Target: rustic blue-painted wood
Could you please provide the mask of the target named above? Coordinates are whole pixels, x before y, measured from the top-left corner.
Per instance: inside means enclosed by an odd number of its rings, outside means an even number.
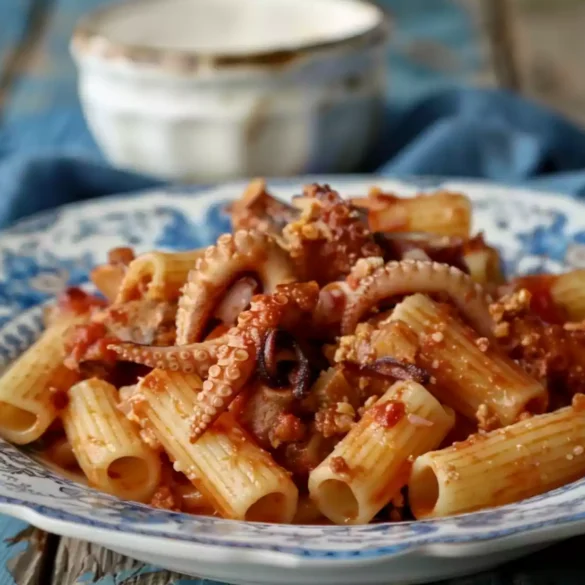
[[[21,521],[8,517],[0,517],[0,585],[35,585],[42,582],[40,578],[44,565],[45,554],[48,550],[49,535]]]

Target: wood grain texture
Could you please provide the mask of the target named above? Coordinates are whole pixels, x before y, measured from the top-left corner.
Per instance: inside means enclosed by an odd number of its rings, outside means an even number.
[[[46,568],[46,563],[52,556],[52,541],[57,537],[51,537],[45,533],[16,519],[0,516],[0,585],[45,585],[48,581],[43,581],[42,576]]]
[[[483,21],[484,33],[487,37],[490,44],[493,68],[499,84],[501,87],[518,92],[522,92],[522,79],[517,46],[517,17],[512,0],[490,0],[479,3],[483,14]]]
[[[519,57],[525,81],[525,94],[530,96],[561,112],[581,125],[585,125],[585,77],[583,73],[583,64],[585,60],[585,38],[583,33],[585,22],[585,2],[581,0],[515,0],[517,4],[517,12],[519,40]]]
[[[203,580],[191,579],[181,575],[144,564],[120,555],[99,546],[73,539],[64,538],[59,541],[52,574],[52,585],[199,585],[203,585]],[[212,585],[208,580],[205,585]]]
[[[50,14],[51,6],[51,0],[27,0],[27,13],[22,15],[21,34],[19,38],[13,40],[11,46],[7,48],[2,61],[2,68],[0,72],[0,113],[3,104],[12,88],[13,83],[26,66],[29,56],[41,39]],[[18,8],[22,8],[22,1]],[[12,10],[12,7],[4,9]]]

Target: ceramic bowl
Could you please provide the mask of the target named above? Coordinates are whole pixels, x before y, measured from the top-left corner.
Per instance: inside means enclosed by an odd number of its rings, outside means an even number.
[[[565,537],[585,533],[585,478],[548,493],[507,506],[454,517],[414,522],[373,524],[360,526],[298,526],[251,523],[177,513],[121,500],[76,483],[32,461],[26,452],[0,440],[0,511],[21,518],[45,530],[71,537],[88,540],[150,563],[192,575],[244,585],[396,585],[433,581],[482,570]],[[135,196],[110,197],[69,206],[23,221],[0,235],[0,369],[29,346],[41,330],[42,303],[49,300],[67,284],[84,284],[93,265],[105,261],[108,248],[132,245],[139,252],[155,249],[188,249],[208,245],[229,228],[229,219],[223,211],[226,203],[242,194],[244,182],[211,188],[167,189]],[[301,185],[315,181],[329,183],[345,195],[363,194],[374,183],[386,191],[405,195],[442,188],[466,193],[473,202],[474,230],[484,230],[489,241],[500,248],[507,273],[557,272],[569,266],[585,268],[584,206],[582,202],[521,189],[464,181],[443,182],[432,179],[400,182],[371,177],[351,178],[338,176],[269,182],[270,191],[286,200],[300,191]]]
[[[380,8],[363,0],[129,0],[94,13],[78,24],[70,46],[79,69],[79,92],[86,119],[100,147],[113,164],[169,179],[205,181],[260,175],[268,176],[353,170],[367,154],[379,130],[386,84],[385,48],[388,35],[388,19]]]

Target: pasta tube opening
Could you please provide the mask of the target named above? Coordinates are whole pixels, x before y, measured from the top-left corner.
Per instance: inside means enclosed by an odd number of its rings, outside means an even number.
[[[409,485],[409,500],[412,512],[416,519],[449,516],[512,503],[543,493],[581,478],[585,477],[585,411],[571,406],[549,413],[532,417],[509,426],[488,433],[472,435],[464,441],[443,449],[428,452],[416,458],[412,470]]]
[[[56,395],[77,381],[78,374],[66,368],[62,363],[65,356],[64,340],[65,334],[75,319],[67,316],[50,326],[35,343],[14,361],[0,380],[0,436],[17,444],[27,444],[39,439],[59,414],[59,410],[54,399]]]
[[[86,465],[85,471],[90,483],[103,490],[125,499],[140,501],[147,501],[156,488],[160,477],[160,467],[155,455],[148,451],[144,457],[138,454],[118,457],[113,458],[109,463],[106,459],[102,464],[102,469],[88,470]]]
[[[319,501],[320,509],[323,514],[337,524],[344,524],[348,518],[356,518],[359,514],[359,502],[350,486],[347,482],[339,479],[327,479],[318,486],[315,494]]]
[[[69,390],[70,401],[62,417],[65,432],[78,462],[91,485],[122,498],[145,502],[149,501],[159,482],[161,464],[157,453],[142,442],[137,429],[117,408],[118,393],[115,387],[102,380],[95,378],[78,383]]]
[[[197,376],[155,369],[142,379],[132,402],[130,417],[142,427],[143,431],[154,437],[173,461],[175,470],[182,471],[219,514],[225,518],[263,522],[290,523],[295,515],[298,497],[298,490],[287,472],[277,464],[268,452],[262,449],[252,440],[230,413],[224,413],[196,442],[191,442],[191,418],[197,404],[197,391],[201,386],[201,381]]]
[[[395,382],[374,405],[367,409],[361,419],[337,445],[331,454],[310,473],[308,485],[310,495],[324,515],[337,524],[366,524],[385,506],[393,499],[408,482],[413,460],[418,456],[439,446],[454,424],[453,412],[444,408],[424,387],[412,381]]]
[[[245,520],[254,522],[281,523],[289,521],[289,515],[287,511],[287,495],[281,492],[274,492],[263,496],[249,507],[245,515]]]
[[[132,489],[137,485],[151,482],[153,478],[150,478],[152,468],[143,458],[136,456],[124,456],[114,460],[108,465],[107,470],[108,480],[112,486],[112,490],[118,493]]]
[[[156,301],[165,301],[177,299],[190,271],[195,265],[197,259],[201,257],[205,250],[192,250],[183,252],[168,253],[164,252],[151,252],[141,255],[130,262],[123,279],[117,291],[116,302],[121,303],[144,297]]]
[[[436,472],[432,466],[421,462],[420,466],[415,465],[412,471],[409,486],[409,498],[411,502],[411,508],[414,500],[416,509],[415,517],[419,516],[423,517],[435,508],[440,498],[440,490],[439,481]]]
[[[35,413],[17,406],[10,404],[6,402],[0,401],[0,426],[8,439],[18,443],[17,435],[26,435],[34,428],[38,421],[38,415]]]

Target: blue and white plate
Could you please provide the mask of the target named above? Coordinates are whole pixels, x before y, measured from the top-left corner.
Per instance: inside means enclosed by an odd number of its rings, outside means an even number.
[[[445,519],[411,523],[366,525],[360,527],[263,525],[179,514],[119,500],[54,474],[11,445],[0,441],[0,511],[20,518],[49,531],[94,542],[130,556],[185,573],[241,584],[382,584],[428,581],[480,570],[556,540],[585,532],[585,479],[530,500],[492,510]],[[242,194],[243,183],[202,190],[152,192],[130,197],[114,197],[67,207],[23,221],[0,235],[0,365],[4,366],[27,347],[40,331],[40,306],[67,285],[85,283],[91,266],[104,261],[110,247],[131,245],[140,252],[155,248],[186,249],[207,245],[230,226],[222,210],[225,202]],[[499,246],[510,273],[557,272],[568,266],[585,266],[585,206],[568,198],[478,183],[427,180],[405,183],[369,177],[331,177],[325,180],[346,195],[364,194],[371,184],[405,195],[441,187],[466,193],[473,200],[475,229],[484,230],[489,241]],[[302,181],[276,181],[269,185],[275,194],[287,198],[300,191]]]

